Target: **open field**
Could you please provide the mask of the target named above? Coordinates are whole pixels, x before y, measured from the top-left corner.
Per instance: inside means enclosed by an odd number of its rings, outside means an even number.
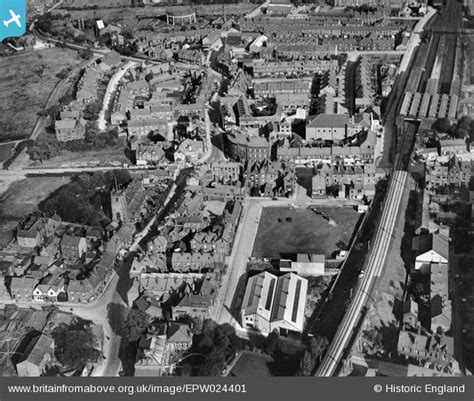
[[[131,6],[131,0],[102,0],[98,1],[82,0],[63,0],[63,4],[62,7],[67,8],[71,7],[72,8],[92,7],[94,6],[103,8],[114,7],[127,7]]]
[[[337,248],[336,244],[341,241],[348,245],[360,215],[350,207],[318,207],[318,210],[328,215],[329,221],[309,209],[298,208],[294,209],[283,207],[268,207],[263,209],[253,250],[252,256],[259,257],[279,258],[280,253],[301,253],[324,254],[329,258]]]
[[[0,163],[2,163],[8,159],[11,155],[13,153],[11,153],[15,145],[15,143],[11,142],[13,143],[4,144],[0,144]]]
[[[272,362],[273,358],[267,355],[261,354],[257,354],[252,352],[244,351],[237,362],[230,372],[229,376],[236,376],[240,377],[251,376],[273,376],[269,368],[268,364]]]
[[[62,150],[60,155],[47,160],[42,163],[38,162],[32,162],[28,167],[73,167],[85,165],[89,162],[99,162],[103,165],[106,165],[111,162],[130,163],[124,153],[125,144],[120,140],[115,147],[106,149],[94,151],[82,152],[71,152],[66,150]]]
[[[36,210],[39,202],[47,197],[51,193],[61,186],[69,183],[69,178],[65,177],[37,177],[33,178],[27,178],[23,180],[12,183],[6,193],[3,194],[0,199],[0,218],[11,217],[22,217],[27,214],[31,213]]]
[[[161,7],[163,6],[150,6],[130,8],[126,8],[120,5],[110,8],[113,3],[121,3],[123,0],[106,0],[100,3],[99,8],[95,9],[84,9],[82,10],[68,9],[69,7],[76,8],[84,7],[85,2],[89,8],[92,4],[86,0],[69,0],[69,4],[65,7],[73,18],[94,18],[92,17],[103,19],[109,23],[123,22],[125,26],[136,27],[138,19],[150,19],[154,17],[164,16],[169,9],[176,11],[190,9],[189,7],[181,6]],[[238,16],[246,14],[256,8],[257,4],[246,3],[240,4],[226,4],[225,8],[227,16],[235,15]],[[198,17],[203,16],[221,16],[223,13],[223,7],[220,3],[219,5],[194,5],[194,9]]]
[[[58,73],[79,63],[77,52],[69,49],[52,48],[31,52],[25,52],[9,57],[0,59],[0,93],[7,95],[0,97],[0,123],[2,130],[0,141],[23,139],[29,137],[37,119],[37,113],[46,105],[48,97],[59,80],[56,76]]]

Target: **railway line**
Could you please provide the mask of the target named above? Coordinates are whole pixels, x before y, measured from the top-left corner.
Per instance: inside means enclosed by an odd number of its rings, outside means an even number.
[[[347,347],[359,326],[361,318],[364,314],[364,309],[370,298],[374,287],[383,270],[388,251],[387,243],[393,238],[393,233],[396,225],[400,202],[403,195],[403,190],[406,184],[407,176],[407,171],[395,170],[391,179],[382,215],[378,225],[377,233],[374,241],[372,250],[366,266],[366,272],[357,285],[354,294],[354,298],[338,329],[336,336],[333,340],[316,372],[315,376],[332,376],[337,370],[341,359],[347,351]]]
[[[418,122],[405,122],[401,123],[401,134],[396,147],[397,151],[390,179],[389,186],[382,214],[377,226],[375,237],[371,251],[365,266],[365,274],[357,283],[353,298],[314,376],[332,376],[336,374],[344,357],[348,354],[363,320],[367,306],[371,299],[373,290],[379,278],[383,273],[390,243],[393,238],[395,229],[400,211],[400,203],[406,187],[409,165],[418,127]],[[438,90],[439,97],[446,93],[450,93],[455,63],[457,43],[462,21],[462,9],[456,0],[450,0],[447,5],[445,12],[436,18],[432,25],[430,42],[428,52],[423,54],[424,62],[423,74],[415,76],[419,81],[417,87],[419,93],[424,94],[438,55],[443,54]],[[429,110],[427,99],[423,105],[423,109]],[[423,104],[422,96],[418,103]]]
[[[433,34],[430,39],[429,50],[426,58],[425,65],[424,69],[419,82],[417,91],[421,93],[425,93],[427,84],[432,72],[436,58],[437,54],[440,40],[440,34]]]
[[[450,92],[455,65],[456,53],[459,38],[462,33],[462,5],[455,0],[450,0],[444,12],[436,17],[430,27],[430,35],[431,34],[428,53],[426,57],[424,68],[419,81],[417,91],[421,93],[425,92],[436,61],[437,56],[441,55],[442,61],[441,73],[439,79],[438,93],[443,94],[449,94]]]

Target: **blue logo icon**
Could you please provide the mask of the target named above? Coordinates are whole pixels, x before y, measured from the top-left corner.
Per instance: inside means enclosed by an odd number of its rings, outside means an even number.
[[[26,0],[0,0],[0,41],[9,37],[18,37],[23,35],[26,31]]]

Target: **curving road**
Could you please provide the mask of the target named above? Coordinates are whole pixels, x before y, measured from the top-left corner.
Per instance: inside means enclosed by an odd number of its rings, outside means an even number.
[[[120,68],[109,81],[105,95],[103,101],[102,108],[99,115],[98,123],[98,127],[100,131],[104,131],[106,128],[106,123],[105,114],[109,106],[112,94],[113,94],[117,87],[117,86],[123,77],[130,68],[136,65],[136,62],[130,61],[126,65]]]

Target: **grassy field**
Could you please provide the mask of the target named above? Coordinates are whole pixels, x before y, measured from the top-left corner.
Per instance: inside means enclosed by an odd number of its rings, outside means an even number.
[[[106,0],[102,3],[101,1],[98,9],[87,9],[79,10],[69,9],[68,11],[73,18],[98,18],[103,19],[107,22],[112,23],[122,22],[126,26],[137,27],[137,19],[165,16],[167,9],[172,9],[177,11],[190,9],[189,7],[181,6],[168,7],[152,6],[129,8],[124,7],[118,4],[113,8],[113,2],[121,3],[123,0]],[[226,4],[226,15],[230,17],[234,15],[239,16],[246,14],[254,9],[258,5],[250,3],[244,3],[240,4]],[[197,17],[203,16],[221,16],[223,13],[223,5],[195,5],[194,7]],[[66,7],[78,8],[85,7],[84,2],[89,7],[95,5],[85,0],[70,0]]]
[[[231,371],[229,376],[238,376],[242,377],[249,376],[272,376],[271,372],[269,368],[268,364],[274,360],[270,356],[266,355],[258,354],[251,352],[243,352],[239,359]]]
[[[69,7],[74,8],[78,8],[95,6],[104,8],[111,7],[123,7],[131,5],[131,0],[102,0],[98,1],[82,0],[63,0],[63,6],[61,7],[67,8]]]
[[[38,162],[32,162],[29,167],[73,167],[87,164],[87,162],[95,162],[100,161],[102,165],[104,165],[109,162],[130,163],[124,153],[125,143],[119,141],[115,147],[102,150],[85,152],[71,152],[66,150],[62,150],[61,154],[42,163]]]
[[[10,157],[12,153],[11,152],[15,145],[14,143],[9,143],[7,144],[0,144],[0,163],[2,163]]]
[[[69,178],[65,177],[34,177],[15,182],[9,188],[0,198],[0,218],[13,217],[22,217],[37,210],[37,205],[51,193],[61,186],[69,183]]]
[[[309,209],[294,209],[278,207],[263,208],[252,254],[252,256],[278,258],[281,253],[301,253],[324,254],[328,257],[337,249],[336,244],[340,241],[348,244],[352,236],[354,228],[360,216],[356,211],[348,207],[319,207],[318,209],[329,217],[329,221]]]
[[[31,52],[24,52],[13,56],[0,59],[0,93],[7,94],[0,97],[0,123],[2,130],[0,137],[0,141],[26,138],[30,135],[36,121],[38,111],[42,110],[46,103],[49,95],[59,79],[55,76],[61,71],[79,63],[77,52],[67,49],[52,48]]]

